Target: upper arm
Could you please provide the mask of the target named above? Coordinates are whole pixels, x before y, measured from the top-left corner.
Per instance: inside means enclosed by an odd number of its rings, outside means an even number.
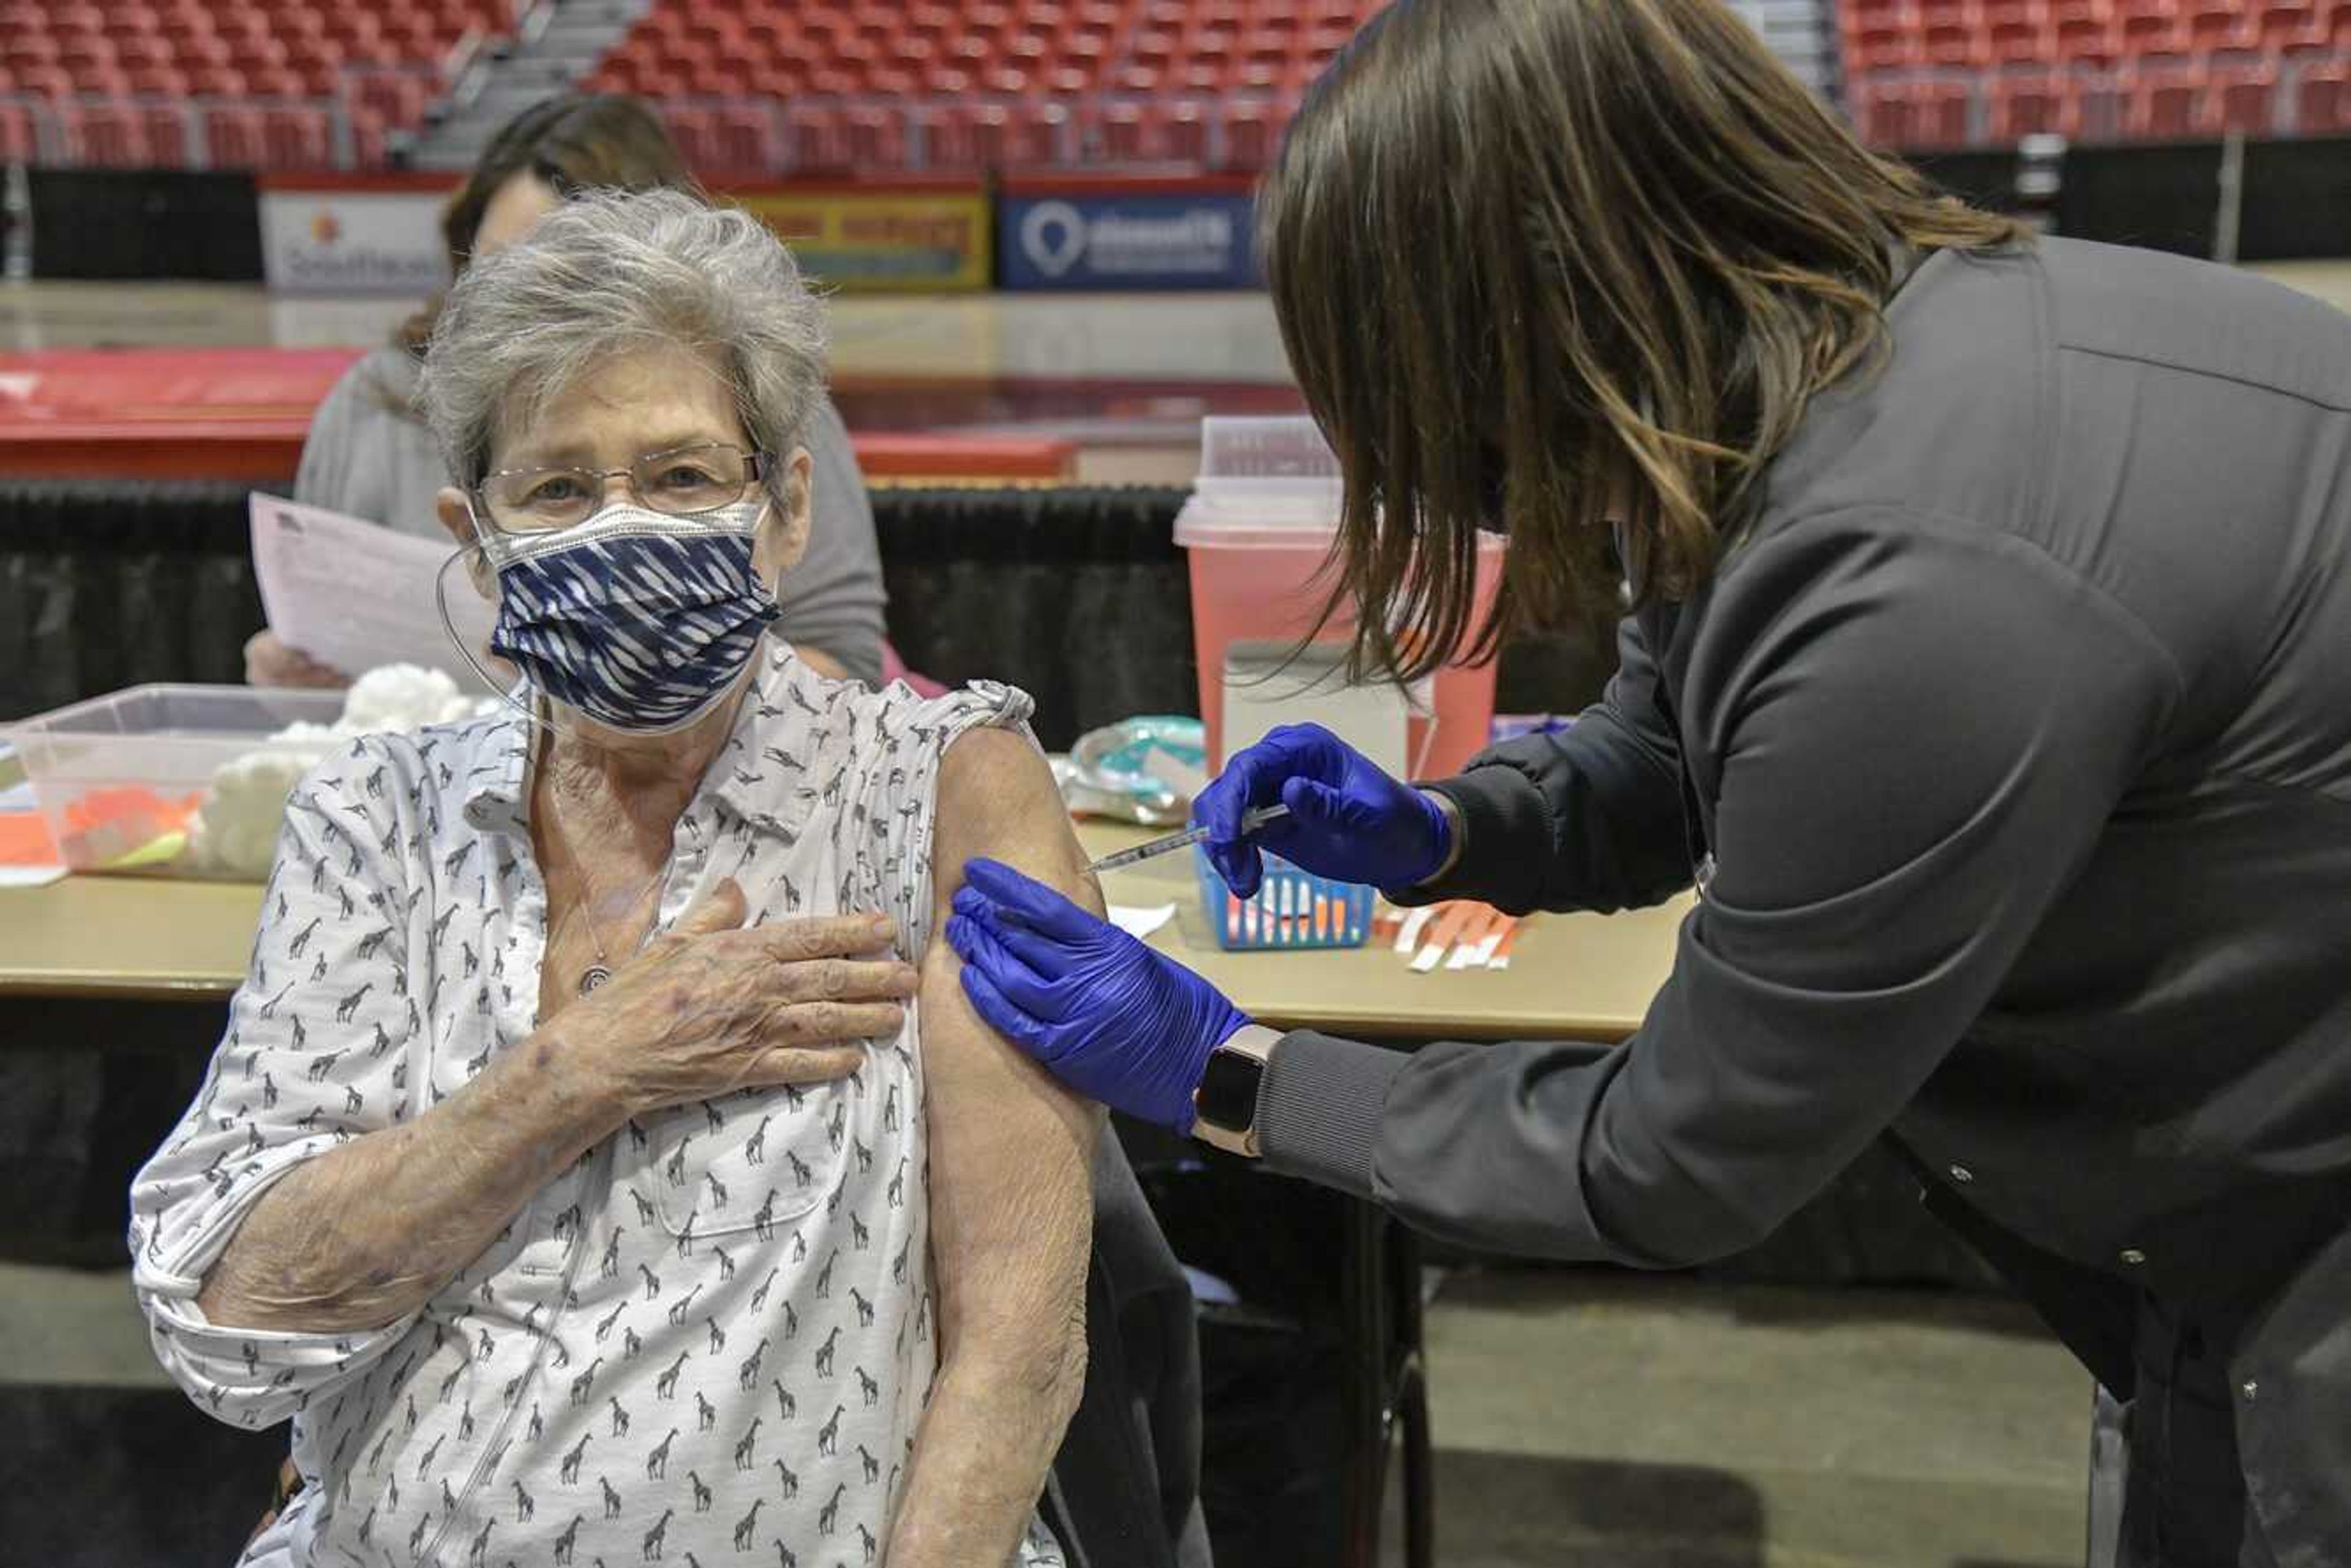
[[[1091,1230],[1091,1173],[1101,1115],[981,1021],[959,983],[960,960],[940,932],[967,861],[982,853],[1016,866],[1098,913],[1102,908],[1047,766],[1027,737],[1008,729],[980,727],[954,741],[942,767],[933,857],[933,932],[923,958],[920,1000],[930,1151],[935,1170],[930,1193],[933,1243],[945,1283],[950,1329],[977,1326],[958,1309],[975,1309],[998,1328],[1021,1325],[991,1317],[998,1305],[1015,1313],[1026,1303],[1064,1312],[1081,1297]]]

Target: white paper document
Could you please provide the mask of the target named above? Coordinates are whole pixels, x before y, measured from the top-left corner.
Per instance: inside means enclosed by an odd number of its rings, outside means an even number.
[[[1107,910],[1110,922],[1123,931],[1140,939],[1147,938],[1174,917],[1177,907],[1173,902],[1162,904],[1148,906],[1109,905]]]
[[[253,554],[268,625],[287,645],[354,677],[381,664],[406,664],[446,671],[466,693],[489,691],[450,642],[435,601],[435,582],[456,547],[415,538],[357,518],[256,492],[249,500]],[[464,562],[448,565],[444,591],[451,621],[478,658],[486,660],[496,604],[478,594]]]

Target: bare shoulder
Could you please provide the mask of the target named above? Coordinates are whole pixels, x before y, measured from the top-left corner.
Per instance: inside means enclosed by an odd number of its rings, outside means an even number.
[[[1029,737],[1017,729],[982,724],[967,730],[949,743],[941,763],[939,791],[941,812],[962,821],[1012,821],[1046,813],[1056,819],[1066,817],[1047,761]]]
[[[1025,733],[1003,727],[979,726],[951,742],[941,763],[935,882],[944,894],[961,883],[964,861],[980,854],[1010,864],[1093,908],[1100,903],[1048,762]]]

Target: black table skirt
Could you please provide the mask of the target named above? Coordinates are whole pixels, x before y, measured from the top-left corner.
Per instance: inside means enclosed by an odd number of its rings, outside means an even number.
[[[1172,532],[1181,488],[887,489],[873,493],[893,641],[910,666],[951,684],[983,675],[1019,685],[1037,699],[1037,731],[1050,747],[1066,747],[1082,730],[1139,713],[1197,713],[1188,573]],[[195,482],[25,481],[0,484],[0,719],[21,716],[148,681],[241,681],[243,643],[264,621],[250,560],[246,486]],[[1573,711],[1595,696],[1612,664],[1605,632],[1515,640],[1501,663],[1498,705],[1503,711]]]

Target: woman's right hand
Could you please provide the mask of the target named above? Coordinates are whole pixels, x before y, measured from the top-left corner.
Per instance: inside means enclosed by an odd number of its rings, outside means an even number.
[[[1280,727],[1234,757],[1194,801],[1193,821],[1209,831],[1206,846],[1211,862],[1232,890],[1244,898],[1254,895],[1263,877],[1259,849],[1270,851],[1318,875],[1393,890],[1424,883],[1445,864],[1451,849],[1451,829],[1444,810],[1426,795],[1392,778],[1323,727],[1311,724]],[[1277,804],[1289,806],[1290,815],[1246,835],[1242,827],[1246,812]]]
[[[866,1056],[863,1040],[893,1037],[905,1022],[904,1004],[918,988],[915,968],[887,955],[898,927],[890,917],[872,914],[789,919],[745,929],[746,902],[738,884],[727,878],[697,901],[585,1001],[567,1010],[559,1026],[588,1071],[623,1114],[634,1114],[750,1088],[828,1082],[853,1072]]]
[[[252,636],[245,646],[246,678],[249,684],[259,686],[341,689],[353,684],[350,676],[286,644],[275,632],[266,629]]]

